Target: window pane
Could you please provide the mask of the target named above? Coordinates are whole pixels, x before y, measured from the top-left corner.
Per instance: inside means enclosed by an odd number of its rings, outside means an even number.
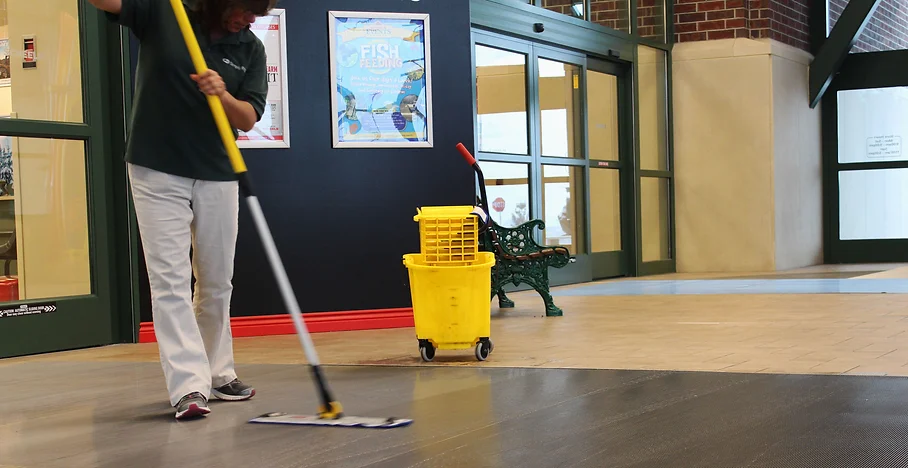
[[[641,178],[641,212],[642,260],[645,262],[671,259],[670,244],[670,203],[669,180],[660,178]]]
[[[639,66],[640,137],[640,148],[641,168],[645,170],[667,170],[667,92],[666,55],[664,51],[640,45],[638,50]]]
[[[485,179],[486,191],[490,205],[490,215],[495,222],[504,227],[515,227],[530,220],[531,214],[529,184],[529,170],[526,164],[505,163],[482,161],[481,165]]]
[[[593,253],[617,251],[622,250],[621,233],[620,174],[618,170],[610,169],[590,169],[590,199],[591,249]]]
[[[551,11],[582,19],[584,18],[585,12],[584,2],[581,0],[543,0],[543,7]]]
[[[628,0],[590,0],[591,20],[596,23],[610,28],[630,33]]]
[[[543,156],[558,157],[583,158],[582,137],[582,115],[581,96],[579,82],[581,70],[579,66],[549,60],[540,58],[538,62],[541,121],[541,152]]]
[[[0,266],[3,270],[0,279],[0,301],[45,299],[66,296],[86,295],[91,293],[84,142],[78,141],[7,137],[0,136]]]
[[[547,245],[556,245],[567,246],[575,253],[584,251],[585,223],[583,168],[578,167],[543,165],[543,220],[546,225],[544,232],[543,243]]]
[[[618,102],[618,77],[593,71],[587,71],[587,92],[588,124],[587,132],[589,143],[590,159],[619,161],[619,134],[618,127],[619,123]]]
[[[79,0],[40,0],[40,8],[36,8],[36,0],[6,0],[0,4],[0,98],[0,117],[79,123],[84,122],[83,115],[79,19]],[[25,46],[25,39],[32,39],[34,46]]]
[[[852,163],[908,160],[908,156],[903,147],[908,136],[908,87],[888,88],[841,91],[837,92],[838,106],[838,162],[843,163]]]
[[[908,169],[888,169],[880,170],[843,171],[839,173],[840,221],[840,240],[901,239],[908,238],[908,216],[904,216],[908,208]]]
[[[835,25],[843,12],[845,7],[848,3],[849,0],[827,0],[827,30],[826,32],[827,38],[829,33]]]
[[[476,44],[475,50],[476,70],[476,91],[478,122],[478,151],[485,152],[519,154],[524,155],[529,154],[528,137],[528,124],[526,82],[526,73],[527,59],[526,55],[502,50]]]
[[[908,5],[902,0],[883,0],[869,19],[867,24],[851,49],[849,53],[857,53],[902,50],[908,49]],[[827,35],[839,20],[850,0],[828,0],[827,4],[828,10],[828,22]]]
[[[657,39],[661,41],[665,41],[665,4],[664,0],[637,0],[637,35],[646,38],[650,38]]]

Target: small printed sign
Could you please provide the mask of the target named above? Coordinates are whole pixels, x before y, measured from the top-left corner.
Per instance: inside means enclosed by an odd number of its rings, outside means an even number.
[[[0,319],[5,318],[44,314],[54,312],[58,309],[55,303],[46,303],[44,304],[37,304],[23,305],[5,308],[0,308]]]
[[[37,68],[37,56],[36,45],[34,36],[25,36],[23,39],[23,63],[22,65],[24,69]]]
[[[902,154],[902,140],[901,136],[893,135],[884,136],[870,137],[867,141],[867,158],[900,158]]]

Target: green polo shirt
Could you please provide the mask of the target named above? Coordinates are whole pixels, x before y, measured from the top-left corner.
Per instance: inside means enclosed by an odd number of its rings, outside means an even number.
[[[135,91],[126,156],[127,162],[174,175],[196,179],[222,181],[236,179],[206,98],[190,76],[195,70],[169,0],[123,0],[120,15],[108,15],[111,20],[130,29],[140,41]],[[213,41],[201,32],[199,23],[186,7],[208,67],[221,75],[225,82],[227,91],[237,99],[249,102],[254,108],[259,120],[264,112],[268,88],[265,46],[249,29]]]

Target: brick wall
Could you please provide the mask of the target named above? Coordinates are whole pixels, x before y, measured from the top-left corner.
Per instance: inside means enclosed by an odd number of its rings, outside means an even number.
[[[629,15],[626,2],[614,0],[591,0],[590,4],[591,16],[591,21],[619,31],[629,32]]]
[[[549,10],[559,13],[571,16],[575,16],[572,11],[572,5],[575,3],[574,0],[544,0],[543,7]]]
[[[664,5],[663,0],[637,0],[637,30],[639,35],[643,37],[653,37],[660,38],[664,37],[665,32]]]
[[[685,42],[737,38],[750,38],[754,39],[771,38],[805,50],[809,48],[809,0],[674,0],[675,42]]]
[[[882,0],[876,11],[852,50],[852,52],[867,52],[908,49],[908,0]],[[849,0],[829,0],[829,17],[830,28],[837,22]]]
[[[621,31],[630,32],[629,23],[629,14],[626,0],[590,0],[590,20],[598,24]],[[661,0],[638,0],[637,13],[637,20],[638,34],[644,37],[664,37],[665,31],[664,7]],[[577,1],[573,0],[544,0],[543,7],[554,12],[575,16],[571,6]]]
[[[772,0],[771,10],[772,14],[771,37],[776,40],[804,50],[810,50],[809,24],[811,0]]]

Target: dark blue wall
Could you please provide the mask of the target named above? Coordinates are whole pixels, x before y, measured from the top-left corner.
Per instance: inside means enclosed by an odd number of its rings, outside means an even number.
[[[474,175],[454,148],[459,141],[472,148],[473,131],[472,78],[469,0],[418,1],[398,0],[284,0],[277,7],[287,9],[288,68],[291,150],[243,150],[259,199],[304,312],[335,311],[408,307],[410,299],[402,254],[419,251],[418,225],[412,219],[418,206],[473,203]],[[347,11],[422,12],[430,14],[431,67],[435,147],[430,149],[332,149],[327,18],[328,9]],[[233,316],[271,315],[287,313],[247,209],[242,203],[234,285]],[[141,267],[142,321],[151,321],[150,301],[143,261]]]

